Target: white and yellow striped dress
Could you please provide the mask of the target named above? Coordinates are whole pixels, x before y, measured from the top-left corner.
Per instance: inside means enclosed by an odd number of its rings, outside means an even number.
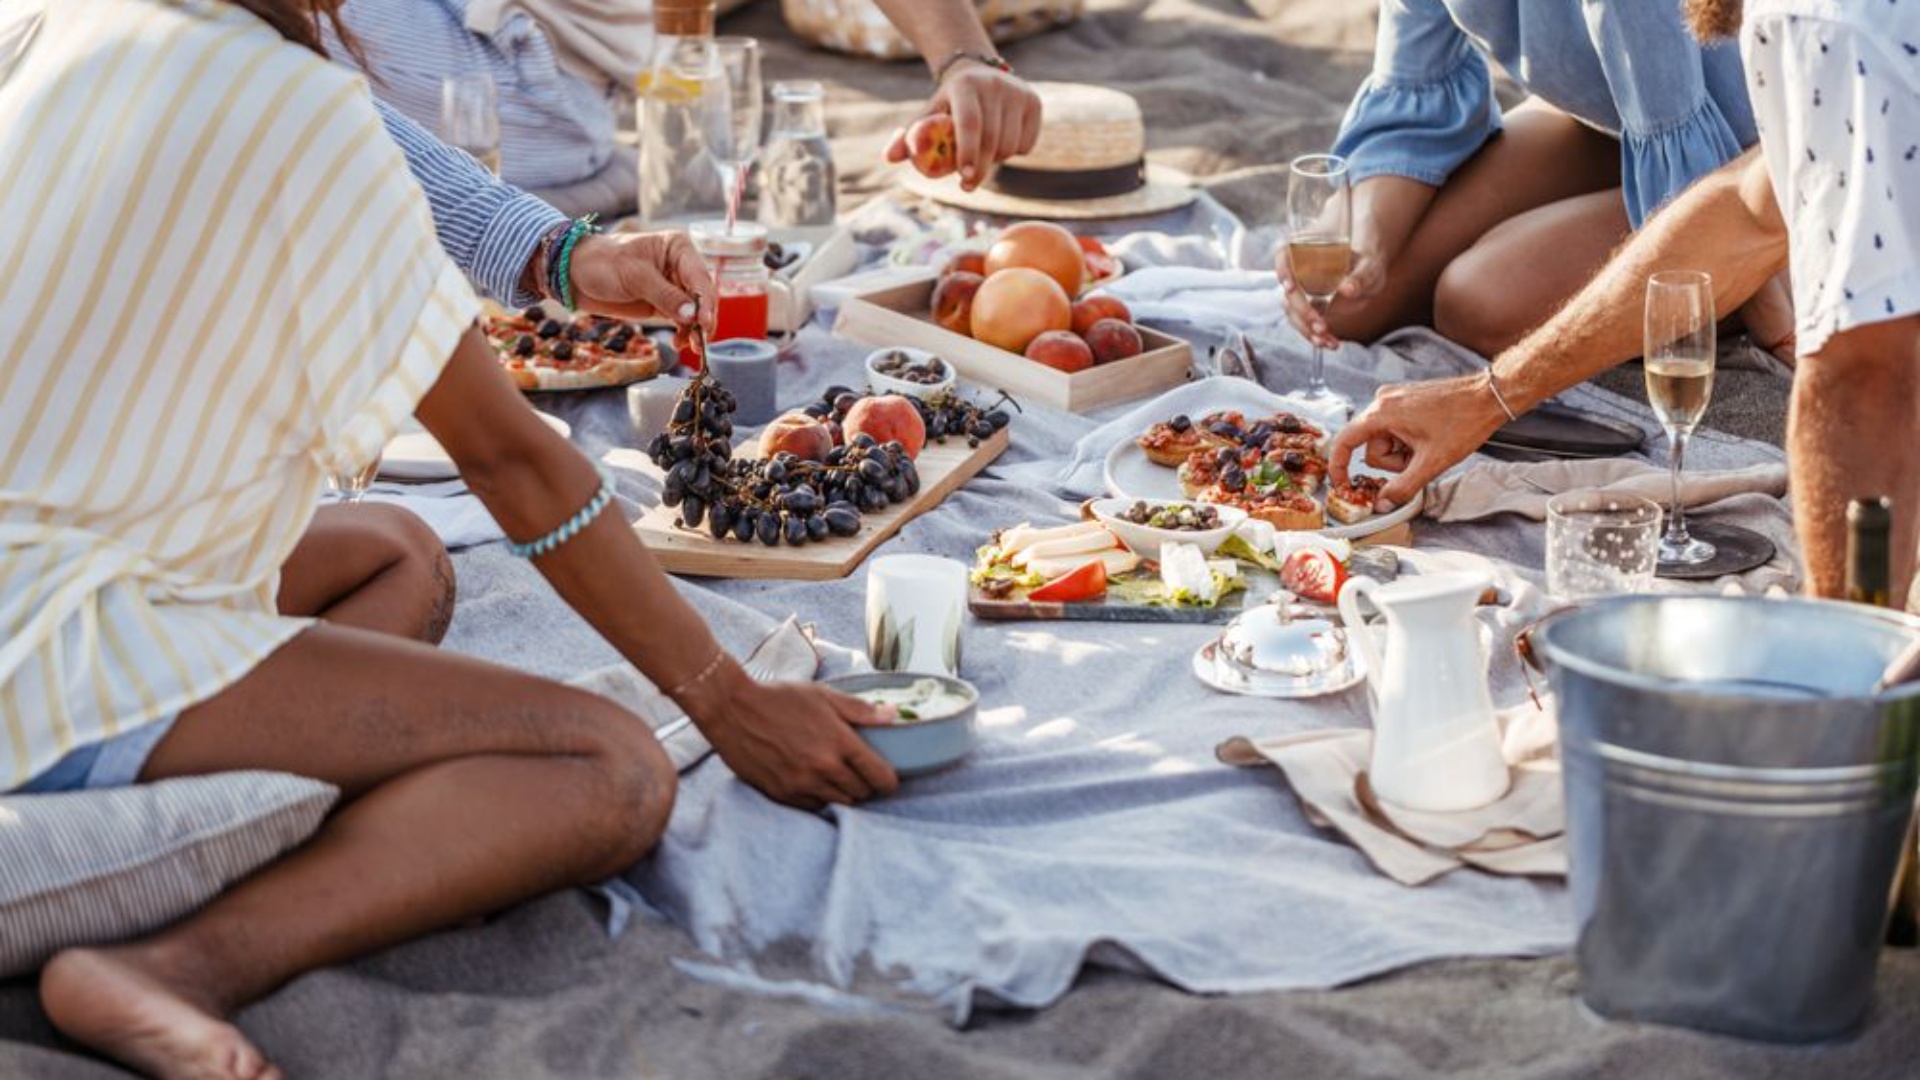
[[[468,285],[437,246],[427,207],[355,75],[289,43],[245,10],[214,0],[3,0],[0,39],[28,42],[8,66],[0,55],[0,502],[0,791],[23,783],[74,748],[139,727],[210,697],[234,682],[306,624],[275,615],[278,570],[311,519],[329,464],[369,461],[436,378],[479,307]]]

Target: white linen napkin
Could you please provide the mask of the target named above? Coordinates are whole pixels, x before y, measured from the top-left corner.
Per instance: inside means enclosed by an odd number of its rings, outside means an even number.
[[[1425,516],[1444,522],[1474,521],[1510,512],[1539,522],[1546,519],[1546,504],[1554,494],[1588,490],[1641,496],[1665,507],[1671,496],[1668,470],[1625,458],[1532,462],[1502,462],[1479,464],[1429,485]],[[1682,477],[1681,498],[1688,508],[1704,507],[1741,494],[1760,494],[1779,499],[1787,493],[1787,465],[1780,463],[1766,463],[1735,470],[1685,472]]]
[[[364,501],[400,507],[416,515],[432,529],[450,551],[505,539],[505,534],[479,499],[470,492],[463,481],[451,480],[436,483],[406,484],[376,481],[368,491]]]
[[[1284,321],[1284,308],[1273,271],[1195,269],[1186,267],[1149,267],[1133,271],[1102,289],[1126,303],[1136,319],[1255,330],[1280,326]]]
[[[1564,803],[1559,763],[1555,756],[1557,730],[1551,714],[1529,704],[1502,712],[1503,748],[1511,768],[1512,786],[1506,795],[1488,806],[1457,813],[1418,812],[1381,802],[1365,780],[1373,733],[1364,729],[1338,729],[1256,740],[1238,737],[1220,745],[1216,754],[1224,763],[1244,767],[1279,767],[1312,824],[1340,833],[1386,875],[1404,885],[1419,886],[1466,866],[1501,875],[1564,877],[1566,870]]]

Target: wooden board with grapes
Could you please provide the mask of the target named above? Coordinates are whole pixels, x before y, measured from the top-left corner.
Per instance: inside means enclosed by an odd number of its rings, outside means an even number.
[[[996,459],[1008,447],[1010,418],[1005,408],[950,395],[930,402],[895,395],[869,396],[844,387],[831,387],[818,402],[767,424],[757,442],[734,446],[731,395],[719,384],[703,376],[690,384],[677,405],[670,429],[647,447],[648,456],[664,477],[663,502],[647,511],[633,526],[666,571],[687,576],[828,581],[844,577],[910,520],[930,510]]]

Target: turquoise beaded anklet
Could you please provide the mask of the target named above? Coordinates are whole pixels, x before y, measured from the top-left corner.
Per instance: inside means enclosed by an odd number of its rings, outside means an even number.
[[[601,486],[587,504],[571,518],[546,535],[527,543],[508,542],[508,551],[514,556],[531,560],[549,553],[571,540],[592,523],[613,502],[614,492],[611,482],[603,473]]]

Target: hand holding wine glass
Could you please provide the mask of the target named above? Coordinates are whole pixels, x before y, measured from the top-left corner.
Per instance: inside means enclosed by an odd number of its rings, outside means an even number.
[[[1289,174],[1287,263],[1293,284],[1303,293],[1316,312],[1323,316],[1352,266],[1351,187],[1347,179],[1347,161],[1337,155],[1315,154],[1295,158]],[[1337,403],[1351,413],[1352,403],[1332,390],[1324,378],[1324,354],[1317,338],[1313,344],[1313,364],[1308,384],[1301,394],[1310,400]]]

